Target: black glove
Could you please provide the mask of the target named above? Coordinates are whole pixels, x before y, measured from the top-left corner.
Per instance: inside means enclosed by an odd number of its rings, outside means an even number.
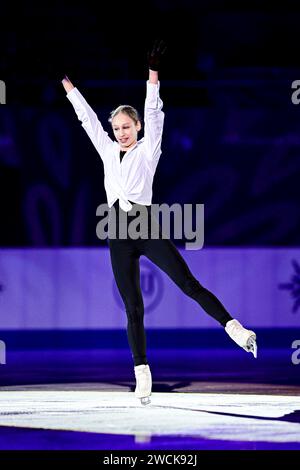
[[[162,57],[166,51],[167,48],[165,42],[162,40],[156,40],[152,48],[153,49],[148,52],[148,65],[150,70],[157,71],[160,69],[161,61]]]

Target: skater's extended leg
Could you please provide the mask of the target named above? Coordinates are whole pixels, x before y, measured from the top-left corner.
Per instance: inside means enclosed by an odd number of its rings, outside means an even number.
[[[234,341],[248,352],[252,352],[255,358],[257,356],[256,334],[251,330],[245,329],[237,320],[233,318],[214,294],[200,284],[198,280],[193,275],[184,259],[181,255],[172,241],[168,239],[153,240],[149,239],[145,244],[143,254],[164,271],[182,290],[185,293],[199,303],[204,310],[221,324],[229,335]]]
[[[211,292],[200,284],[198,280],[192,274],[186,262],[179,252],[177,248],[171,240],[167,239],[148,239],[144,245],[143,254],[148,257],[151,261],[164,271],[181,289],[185,294],[192,298],[211,316],[218,321],[221,325],[225,327],[227,322],[233,319],[216,296]]]

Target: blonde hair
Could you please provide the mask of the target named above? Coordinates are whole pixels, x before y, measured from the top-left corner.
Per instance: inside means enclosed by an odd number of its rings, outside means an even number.
[[[120,113],[123,113],[129,116],[134,122],[136,124],[140,121],[141,123],[141,120],[138,111],[133,107],[129,105],[120,105],[115,109],[111,111],[110,116],[108,120],[111,124],[114,117]]]

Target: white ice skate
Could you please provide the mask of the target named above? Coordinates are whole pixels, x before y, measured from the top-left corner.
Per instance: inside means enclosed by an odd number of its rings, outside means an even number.
[[[149,365],[143,364],[142,365],[136,366],[134,368],[136,383],[135,396],[140,399],[142,404],[145,405],[149,404],[151,402],[150,398],[152,387],[152,378],[150,369]]]
[[[232,339],[241,347],[248,352],[251,352],[257,359],[257,351],[256,334],[251,330],[245,329],[238,320],[235,319],[228,321],[225,327],[225,330]]]

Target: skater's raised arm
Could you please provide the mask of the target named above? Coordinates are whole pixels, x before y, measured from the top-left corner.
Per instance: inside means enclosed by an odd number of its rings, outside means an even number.
[[[108,135],[108,133],[104,131],[102,126],[96,114],[79,91],[72,83],[66,75],[62,81],[63,87],[67,93],[67,97],[73,106],[78,118],[81,122],[83,127],[93,143],[101,158],[104,161],[107,146],[112,145],[113,142]]]
[[[144,138],[147,151],[147,159],[153,162],[157,163],[161,153],[161,146],[164,118],[164,114],[162,110],[163,103],[159,95],[159,89],[160,85],[159,78],[159,71],[163,54],[165,53],[166,47],[163,41],[156,41],[148,56],[149,77],[147,83],[147,90],[145,103],[144,116],[145,129],[144,130]]]

